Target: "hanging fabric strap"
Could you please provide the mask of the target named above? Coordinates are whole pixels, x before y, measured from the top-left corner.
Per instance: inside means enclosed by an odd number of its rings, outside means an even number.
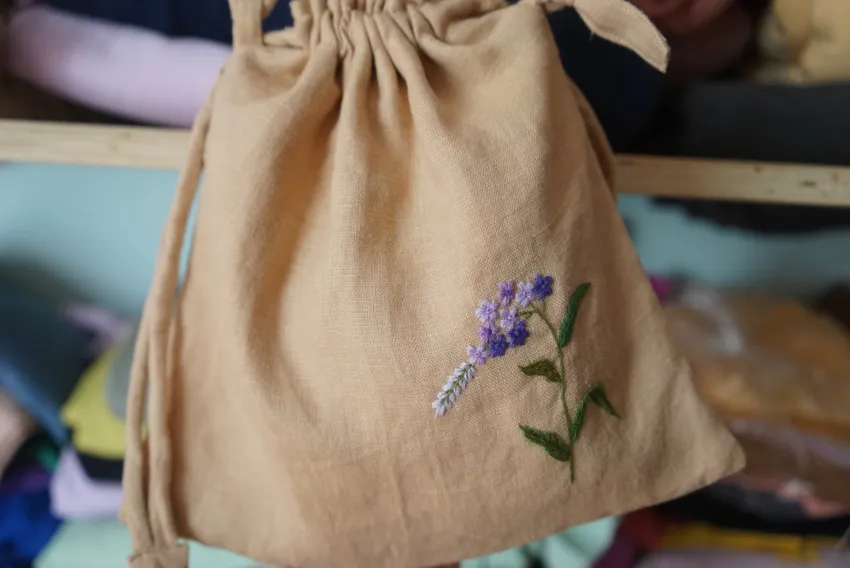
[[[191,135],[187,162],[181,174],[163,234],[150,289],[139,329],[128,397],[125,464],[123,477],[124,499],[120,516],[130,529],[134,552],[129,561],[134,568],[186,568],[188,564],[188,547],[178,540],[170,499],[171,470],[172,464],[170,441],[167,431],[171,384],[168,373],[167,354],[175,292],[178,276],[180,254],[203,163],[204,146],[210,122],[210,96],[197,117]],[[146,433],[143,431],[144,411],[149,388],[150,399],[147,403]]]
[[[126,451],[123,481],[124,493],[121,516],[130,529],[134,551],[129,561],[133,568],[188,568],[188,547],[178,539],[171,502],[172,449],[170,437],[167,432],[173,385],[169,372],[168,353],[180,258],[192,204],[195,198],[203,165],[205,141],[209,130],[212,98],[211,93],[195,120],[190,139],[188,158],[180,177],[164,230],[150,289],[141,320],[132,368],[127,410]],[[262,20],[273,10],[276,0],[229,0],[233,21],[234,47],[259,45],[263,43]],[[147,401],[147,422],[144,416]]]
[[[624,0],[525,0],[542,6],[551,13],[565,7],[573,7],[591,31],[602,38],[631,50],[653,67],[662,72],[666,71],[669,57],[669,47],[664,37],[644,14],[632,4]]]
[[[263,40],[262,21],[271,13],[278,0],[229,0],[233,24],[233,41],[234,47],[262,44]]]

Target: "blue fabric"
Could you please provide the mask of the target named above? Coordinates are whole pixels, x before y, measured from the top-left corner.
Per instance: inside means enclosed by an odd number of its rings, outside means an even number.
[[[69,397],[88,362],[87,352],[90,344],[90,336],[64,319],[57,308],[13,287],[0,284],[0,385],[24,408],[35,418],[54,440],[61,444],[67,441],[67,431],[59,416],[61,407]]]
[[[37,492],[0,494],[0,568],[20,568],[29,567],[53,536],[61,522],[51,514],[49,490],[45,489]]]

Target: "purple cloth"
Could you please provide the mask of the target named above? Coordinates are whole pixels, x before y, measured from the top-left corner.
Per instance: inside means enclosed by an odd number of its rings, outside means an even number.
[[[606,552],[594,563],[593,568],[633,568],[637,554],[637,545],[632,537],[621,526],[618,530],[614,540]]]
[[[50,486],[51,476],[50,472],[35,464],[30,464],[18,467],[13,467],[7,470],[0,481],[0,493],[14,492],[21,493],[27,493],[47,490]]]
[[[690,551],[663,552],[655,553],[646,557],[638,564],[636,568],[833,568],[845,567],[850,566],[850,553],[831,550],[825,550],[821,552],[819,561],[811,562],[790,559],[765,553],[744,552],[708,551],[688,550]]]
[[[89,519],[101,517],[111,517],[117,515],[122,499],[122,492],[120,483],[92,481],[86,474],[76,453],[71,449],[65,448],[62,452],[58,466],[50,486],[51,504],[53,514],[59,518],[70,519]]]

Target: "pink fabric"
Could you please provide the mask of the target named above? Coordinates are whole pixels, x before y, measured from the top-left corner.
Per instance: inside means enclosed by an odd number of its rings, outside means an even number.
[[[58,466],[50,485],[51,508],[54,515],[61,519],[89,519],[101,517],[112,517],[117,515],[122,499],[122,492],[120,483],[114,483],[91,480],[86,474],[75,452],[69,448],[64,448],[61,454]]]
[[[229,46],[199,39],[171,38],[150,31],[69,14],[44,6],[35,5],[16,12],[9,25],[9,70],[15,75],[57,95],[95,109],[138,121],[171,126],[185,127],[190,125],[217,77],[218,72],[230,53]]]

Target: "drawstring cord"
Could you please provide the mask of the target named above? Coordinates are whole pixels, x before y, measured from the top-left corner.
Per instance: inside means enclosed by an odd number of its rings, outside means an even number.
[[[171,504],[171,443],[167,431],[167,419],[170,409],[168,391],[170,387],[167,357],[175,291],[179,272],[179,261],[189,216],[202,170],[205,143],[210,121],[210,96],[197,117],[190,138],[188,161],[181,174],[163,234],[150,289],[141,321],[132,368],[127,410],[126,451],[123,484],[125,494],[121,517],[130,529],[136,555],[130,559],[135,565],[154,568],[171,568],[185,562],[172,560],[186,553],[174,555],[173,548],[179,546]],[[148,387],[150,391],[147,425],[147,445],[143,439],[144,411]]]

